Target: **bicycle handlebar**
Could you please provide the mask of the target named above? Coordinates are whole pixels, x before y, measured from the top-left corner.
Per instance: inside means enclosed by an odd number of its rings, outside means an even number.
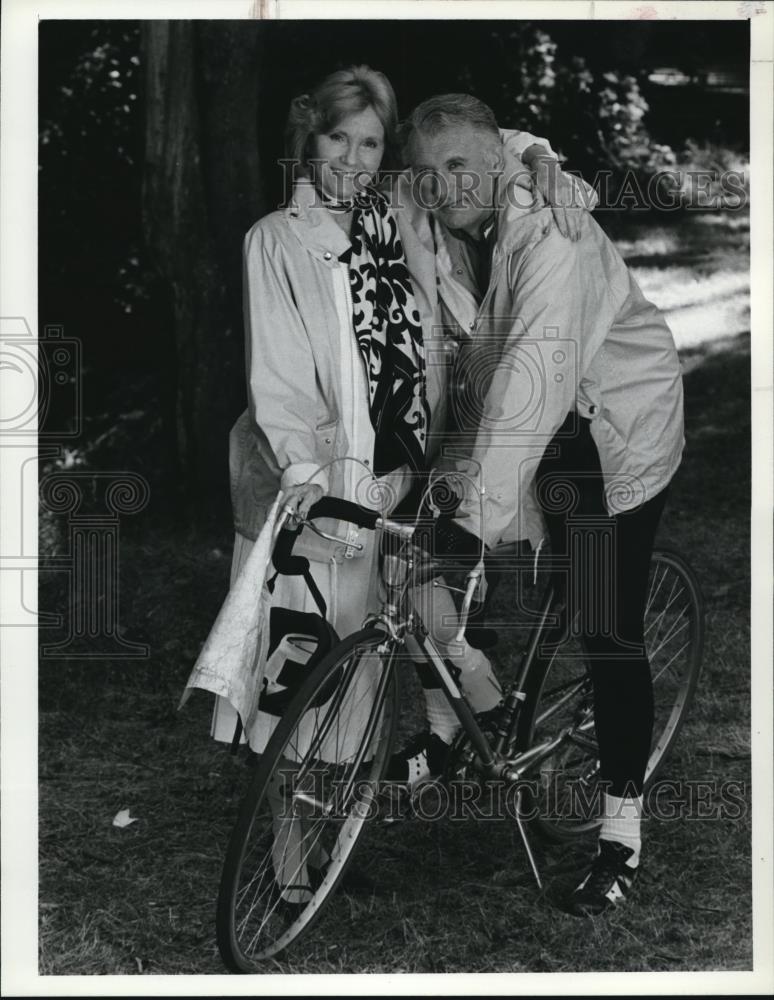
[[[403,524],[383,517],[379,512],[340,498],[327,496],[313,504],[304,520],[295,527],[283,526],[279,532],[274,547],[272,562],[276,571],[285,575],[306,575],[309,570],[309,561],[306,557],[293,555],[293,547],[305,524],[317,518],[326,517],[348,522],[372,530],[378,527],[403,539],[412,539],[416,526]],[[462,606],[456,639],[459,643],[463,638],[472,601],[483,573],[483,557],[478,540],[450,521],[446,524],[445,519],[434,524],[436,542],[440,542],[446,554],[469,559],[475,549],[476,565],[468,571],[468,582]],[[313,527],[316,533],[327,539],[340,544],[347,544],[344,540],[324,533]],[[426,537],[417,541],[427,543],[430,539]]]
[[[293,547],[305,523],[310,522],[318,518],[331,518],[351,523],[370,530],[380,527],[403,538],[411,538],[414,528],[385,518],[377,511],[337,497],[325,496],[312,505],[304,521],[296,527],[283,527],[278,534],[272,558],[273,565],[277,571],[285,575],[302,575],[308,568],[308,561],[305,557],[292,555]],[[346,544],[345,540],[326,535],[317,529],[312,529],[323,537],[341,544]]]
[[[293,555],[293,548],[306,522],[320,536],[335,543],[346,545],[347,541],[325,533],[309,523],[318,518],[330,518],[348,522],[370,530],[380,527],[387,532],[406,540],[414,538],[416,525],[408,525],[385,518],[377,511],[337,497],[325,496],[312,505],[304,521],[293,527],[283,526],[278,533],[272,556],[273,567],[282,575],[304,575],[310,569],[307,557]],[[465,531],[449,518],[441,518],[424,525],[431,532],[421,531],[414,541],[432,554],[460,559],[468,564],[469,572],[467,589],[463,606],[462,620],[466,619],[483,567],[483,554],[479,540]],[[476,567],[470,568],[470,559],[475,559]]]
[[[354,502],[331,496],[325,496],[312,505],[307,516],[307,521],[322,517],[334,518],[352,523],[364,528],[374,529],[378,520],[381,516],[379,512],[362,506]]]

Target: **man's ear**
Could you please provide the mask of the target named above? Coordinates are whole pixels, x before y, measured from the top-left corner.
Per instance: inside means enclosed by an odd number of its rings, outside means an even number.
[[[500,173],[504,169],[505,161],[502,145],[493,145],[490,147],[489,154],[490,170]]]

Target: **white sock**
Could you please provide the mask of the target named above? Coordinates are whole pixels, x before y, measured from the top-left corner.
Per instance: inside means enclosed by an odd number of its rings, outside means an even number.
[[[635,854],[626,862],[629,867],[636,868],[639,863],[641,848],[641,818],[643,801],[642,797],[632,798],[622,798],[605,793],[603,820],[598,839],[618,842],[632,849]]]
[[[461,728],[458,718],[452,709],[442,689],[424,689],[426,708],[426,716],[429,724],[430,732],[437,735],[446,743],[451,744],[453,740]]]

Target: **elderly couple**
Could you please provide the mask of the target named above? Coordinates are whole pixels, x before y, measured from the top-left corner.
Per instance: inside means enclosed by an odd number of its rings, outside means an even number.
[[[374,489],[390,508],[410,497],[412,481],[432,467],[448,470],[462,495],[456,525],[490,545],[527,538],[537,546],[545,530],[554,553],[566,550],[568,510],[551,501],[556,483],[566,483],[573,496],[572,513],[614,524],[616,543],[606,573],[615,626],[611,634],[584,634],[593,679],[596,733],[607,792],[597,854],[567,904],[576,915],[598,914],[624,899],[638,871],[643,778],[651,743],[653,696],[642,626],[649,560],[668,485],[679,464],[683,445],[681,375],[672,335],[658,310],[645,299],[615,249],[582,206],[578,182],[562,173],[548,143],[522,132],[501,132],[490,109],[473,97],[455,94],[430,98],[417,107],[398,131],[395,94],[384,75],[362,66],[336,72],[291,104],[286,137],[287,155],[299,165],[289,204],[254,224],[243,245],[248,408],[231,432],[231,468],[236,534],[232,579],[236,577],[280,490],[287,506],[302,514],[325,493],[373,506]],[[339,525],[340,544],[303,532],[296,551],[306,555],[340,637],[359,628],[371,600],[375,561],[372,534]],[[426,689],[428,727],[391,759],[387,777],[410,785],[438,772],[459,724],[440,691]],[[484,713],[499,704],[499,687],[484,652],[465,644],[447,647],[474,710]],[[299,578],[279,577],[272,599],[284,607],[315,610]],[[235,711],[219,698],[212,725],[215,738],[230,739],[234,733]],[[456,395],[449,377],[451,366],[478,386],[474,397]],[[273,722],[262,713],[247,738],[260,752]],[[453,632],[438,624],[449,609],[438,596],[433,629],[437,641],[451,643]],[[388,187],[370,184],[384,166],[405,168]],[[484,502],[463,476],[479,469]]]

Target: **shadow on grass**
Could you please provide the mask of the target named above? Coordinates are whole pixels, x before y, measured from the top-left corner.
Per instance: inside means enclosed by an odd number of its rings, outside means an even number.
[[[661,540],[680,548],[692,561],[709,599],[716,593],[732,602],[733,609],[749,610],[749,560],[751,484],[750,343],[749,334],[724,341],[717,341],[683,354],[686,426],[686,446],[682,464],[674,479],[661,530]]]

